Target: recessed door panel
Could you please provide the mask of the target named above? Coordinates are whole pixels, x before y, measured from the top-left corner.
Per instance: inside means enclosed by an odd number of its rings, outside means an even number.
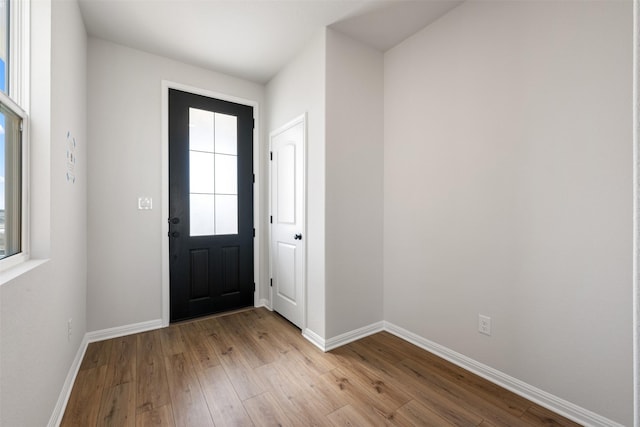
[[[286,299],[289,303],[296,304],[297,299],[296,294],[296,273],[296,246],[287,243],[279,242],[278,245],[278,252],[276,257],[277,261],[277,275],[278,279],[277,288],[278,297]]]
[[[192,300],[202,298],[209,295],[209,249],[196,249],[190,251],[190,293],[189,298]]]
[[[277,213],[276,217],[279,224],[295,224],[295,192],[296,176],[295,172],[296,166],[296,160],[295,153],[296,149],[294,144],[289,143],[282,146],[278,151],[277,162],[278,162],[277,173],[277,189],[276,193],[277,199]]]
[[[228,294],[240,292],[240,252],[239,247],[224,247],[222,250],[222,267],[223,265],[222,290],[222,294]]]

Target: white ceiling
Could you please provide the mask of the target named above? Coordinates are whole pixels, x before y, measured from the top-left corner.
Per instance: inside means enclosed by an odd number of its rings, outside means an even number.
[[[463,0],[80,0],[80,8],[89,35],[198,66],[265,84],[299,51],[320,28],[329,26],[382,51],[395,45],[460,4]]]

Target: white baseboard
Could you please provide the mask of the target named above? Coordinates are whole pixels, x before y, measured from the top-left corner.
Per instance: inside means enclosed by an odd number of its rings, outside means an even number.
[[[411,332],[389,322],[384,322],[384,329],[390,333],[397,336],[457,365],[523,397],[582,425],[590,427],[622,427],[622,425],[535,387],[454,351]]]
[[[273,311],[272,307],[271,307],[268,299],[260,299],[255,306],[256,308],[259,307],[264,307],[268,309],[269,311]]]
[[[158,319],[145,322],[91,332],[85,334],[71,366],[55,407],[48,424],[48,427],[56,427],[60,425],[76,378],[81,364],[87,348],[90,343],[130,335],[136,333],[162,328],[162,319]]]
[[[116,327],[90,332],[86,334],[89,343],[115,338],[121,337],[133,334],[163,328],[162,319],[153,320],[129,325]]]
[[[384,322],[380,321],[370,325],[365,326],[349,332],[341,334],[325,341],[325,351],[329,351],[349,343],[366,337],[373,334],[384,330]]]
[[[305,338],[324,352],[326,352],[365,337],[384,330],[384,322],[380,321],[373,324],[362,327],[355,330],[344,333],[326,340],[316,333],[309,329],[305,329],[302,334]]]
[[[303,330],[302,334],[304,338],[305,338],[321,350],[321,351],[326,352],[325,341],[321,336],[317,334],[313,331],[307,328],[308,329]]]
[[[55,407],[48,423],[48,427],[58,427],[61,423],[73,386],[87,348],[89,342],[86,334],[85,334],[76,354],[75,358],[69,370]]]

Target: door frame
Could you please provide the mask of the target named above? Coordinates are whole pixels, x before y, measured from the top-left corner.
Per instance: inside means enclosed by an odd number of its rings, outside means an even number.
[[[166,80],[161,80],[161,99],[162,103],[161,112],[162,133],[161,148],[161,210],[162,230],[161,261],[162,271],[161,275],[162,297],[162,326],[167,327],[170,322],[170,289],[169,254],[169,241],[167,237],[169,230],[169,225],[167,219],[169,215],[169,139],[168,135],[169,125],[168,115],[169,111],[168,98],[169,88],[248,106],[253,107],[254,128],[253,133],[253,171],[255,178],[253,189],[253,220],[255,231],[255,237],[253,241],[254,261],[254,282],[256,286],[254,292],[254,306],[261,306],[259,298],[261,286],[260,252],[262,231],[260,217],[261,175],[260,171],[261,159],[259,131],[259,102],[233,96]]]
[[[303,197],[301,221],[301,232],[304,237],[302,240],[302,293],[301,297],[302,305],[302,325],[301,330],[303,334],[307,328],[307,247],[308,236],[307,229],[307,182],[308,160],[307,156],[308,130],[308,124],[307,111],[269,133],[269,154],[272,150],[272,141],[273,137],[287,130],[302,122],[303,129],[302,154],[303,162],[302,185]],[[272,215],[272,164],[269,160],[268,169],[268,200],[267,204],[268,208],[268,215]],[[268,224],[267,246],[269,247],[268,265],[269,277],[273,277],[272,271],[273,257],[271,250],[272,229],[271,224]],[[269,307],[273,310],[273,287],[269,286]]]

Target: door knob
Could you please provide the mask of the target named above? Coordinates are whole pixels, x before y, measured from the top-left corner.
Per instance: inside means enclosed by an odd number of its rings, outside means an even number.
[[[177,217],[171,217],[173,218],[169,218],[168,221],[169,223],[174,224],[174,225],[179,223],[180,221],[181,220]]]
[[[295,240],[302,240],[302,234],[295,234],[294,237]]]

